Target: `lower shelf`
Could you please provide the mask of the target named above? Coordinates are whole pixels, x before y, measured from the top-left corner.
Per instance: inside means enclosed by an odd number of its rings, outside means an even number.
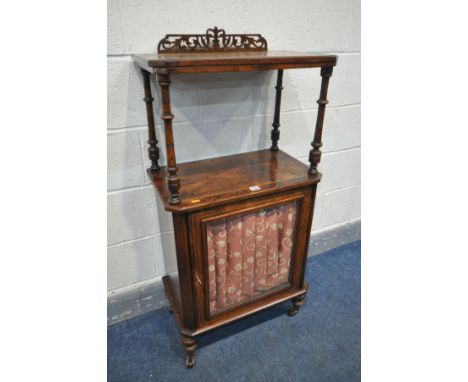
[[[167,211],[178,212],[188,212],[254,197],[275,193],[295,188],[308,186],[320,182],[321,174],[309,175],[307,166],[300,161],[280,150],[276,151],[266,150],[256,151],[178,164],[178,175],[180,182],[179,194],[181,202],[175,206],[169,203],[169,192],[166,182],[166,167],[162,167],[156,171],[147,170],[149,175],[164,204]]]

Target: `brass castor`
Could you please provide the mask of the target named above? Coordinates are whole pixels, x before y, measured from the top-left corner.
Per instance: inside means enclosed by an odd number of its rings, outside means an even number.
[[[195,358],[195,351],[197,347],[197,342],[196,338],[182,335],[182,343],[184,350],[186,353],[186,361],[185,363],[187,368],[191,368],[194,366]]]
[[[190,369],[191,368],[193,368],[195,360],[195,354],[193,353],[186,355],[186,367]]]
[[[288,311],[288,315],[292,317],[298,313],[300,308],[304,303],[305,295],[303,295],[292,299],[293,307]]]
[[[299,311],[299,307],[294,306],[289,310],[288,311],[288,315],[292,317],[292,316],[296,315]]]
[[[172,306],[170,306],[168,307],[168,311],[171,315],[173,313],[173,309]]]

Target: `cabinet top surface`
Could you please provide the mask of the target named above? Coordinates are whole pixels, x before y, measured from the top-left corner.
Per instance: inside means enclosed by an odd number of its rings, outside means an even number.
[[[301,68],[331,66],[336,65],[337,57],[333,55],[287,51],[256,51],[252,52],[208,52],[199,53],[195,52],[185,53],[171,53],[137,54],[132,55],[133,60],[142,68],[149,71],[160,71],[164,69],[183,72],[184,68],[186,72],[189,67],[194,71],[206,71],[226,69],[237,70],[241,70],[249,66],[250,70],[256,70],[280,68]]]
[[[179,169],[178,174],[180,181],[180,188],[179,192],[181,203],[174,206],[168,203],[169,193],[166,183],[166,171],[163,166],[159,171],[148,172],[164,203],[166,210],[176,212],[186,212],[253,197],[303,186],[307,186],[316,183],[320,180],[320,174],[313,176],[308,174],[308,167],[296,159],[281,151],[272,151],[268,149],[258,151],[227,156],[178,164]]]

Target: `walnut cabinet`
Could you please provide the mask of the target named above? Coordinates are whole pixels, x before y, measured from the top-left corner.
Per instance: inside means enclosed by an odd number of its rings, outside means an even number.
[[[148,122],[148,152],[151,163],[148,174],[166,210],[172,213],[174,228],[176,253],[173,259],[170,253],[164,254],[168,273],[163,279],[167,300],[179,329],[188,367],[193,367],[198,336],[204,333],[288,300],[293,303],[288,315],[295,315],[304,301],[308,287],[304,274],[317,185],[321,178],[317,168],[320,158],[321,139],[329,80],[336,62],[336,56],[284,51],[268,51],[266,40],[259,34],[229,34],[215,27],[202,34],[168,34],[158,43],[158,53],[133,55],[133,60],[141,68]],[[277,70],[276,96],[271,135],[272,144],[269,149],[185,163],[177,163],[173,133],[170,94],[170,76],[174,73],[205,73],[259,70]],[[280,128],[280,113],[283,70],[296,68],[319,68],[322,79],[315,130],[311,143],[309,167],[279,149]],[[151,79],[154,75],[160,90],[167,162],[166,166],[160,166],[158,141],[156,137]]]

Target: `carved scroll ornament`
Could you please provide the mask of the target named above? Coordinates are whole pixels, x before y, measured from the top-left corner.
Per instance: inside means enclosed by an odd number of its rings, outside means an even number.
[[[158,43],[158,53],[211,52],[247,51],[267,51],[267,41],[259,34],[226,34],[224,30],[215,27],[207,30],[205,34],[168,34]]]

